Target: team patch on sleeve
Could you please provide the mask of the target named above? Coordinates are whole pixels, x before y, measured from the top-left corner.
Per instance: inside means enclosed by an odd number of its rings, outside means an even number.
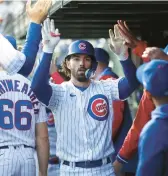
[[[109,114],[109,105],[108,100],[106,96],[101,94],[96,94],[98,95],[95,95],[91,98],[90,98],[87,110],[90,116],[95,119],[99,121],[103,121],[107,119]]]
[[[47,125],[50,127],[54,127],[55,126],[54,121],[54,117],[52,113],[50,111],[47,115],[48,117],[47,121]]]

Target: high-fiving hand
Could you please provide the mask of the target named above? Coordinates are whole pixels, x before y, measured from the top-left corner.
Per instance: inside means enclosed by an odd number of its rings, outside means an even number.
[[[128,48],[125,44],[124,46],[124,40],[119,31],[118,25],[116,25],[118,24],[114,25],[114,34],[111,28],[109,31],[110,41],[111,41],[110,46],[111,51],[112,51],[120,58],[118,59],[122,61],[127,59],[128,57]]]
[[[120,34],[121,34],[125,41],[125,46],[126,44],[129,48],[133,48],[132,49],[136,47],[140,41],[140,40],[137,39],[137,38],[132,32],[129,28],[126,23],[126,21],[119,20],[117,21]]]
[[[168,55],[163,51],[159,48],[155,47],[147,47],[143,53],[142,58],[146,58],[146,57],[150,59],[150,60],[157,59],[168,60]]]
[[[39,24],[41,24],[46,18],[48,14],[50,8],[52,4],[52,0],[38,0],[33,6],[32,8],[31,1],[32,0],[28,0],[26,6],[26,11],[28,16],[32,23],[33,22]]]
[[[46,19],[44,22],[42,29],[42,38],[43,48],[43,52],[49,53],[53,53],[56,46],[59,43],[60,39],[60,34],[58,29],[55,29],[54,22],[54,20]]]

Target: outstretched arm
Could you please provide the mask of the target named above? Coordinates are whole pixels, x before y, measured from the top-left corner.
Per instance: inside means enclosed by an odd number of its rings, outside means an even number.
[[[119,31],[119,27],[118,25],[114,25],[114,34],[113,32],[110,28],[109,33],[109,35],[111,40],[110,47],[111,51],[112,51],[117,55],[120,62],[123,68],[123,69],[125,76],[124,78],[120,79],[119,84],[119,95],[120,99],[126,99],[139,85],[139,83],[136,78],[136,68],[131,59],[129,58],[128,57],[128,47],[124,42],[124,40]]]
[[[49,86],[49,81],[50,77],[49,74],[50,66],[52,58],[52,54],[50,53],[43,53],[42,56],[41,62],[36,71],[33,78],[31,87],[33,91],[36,95],[39,100],[47,106],[48,106],[50,98],[51,98],[52,93],[52,89],[50,85]]]
[[[39,24],[34,23],[30,23],[27,34],[26,39],[25,45],[24,46],[22,52],[26,57],[25,63],[24,64],[18,72],[20,74],[26,77],[30,74],[33,68],[35,61],[37,53],[39,48],[39,44],[41,39],[41,25]]]
[[[41,38],[41,23],[46,19],[50,6],[51,8],[52,1],[50,0],[39,0],[35,3],[33,7],[31,7],[31,0],[29,0],[26,6],[26,9],[27,15],[29,18],[31,22],[29,26],[26,38],[26,41],[24,46],[22,52],[26,57],[26,60],[24,64],[20,70],[19,69],[19,73],[26,77],[30,74],[33,68],[38,50],[39,49],[39,45]]]
[[[136,78],[136,68],[131,59],[129,57],[127,60],[123,61],[120,62],[123,68],[123,69],[125,76],[125,77],[120,80],[118,85],[119,89],[119,95],[120,99],[125,99],[131,95],[136,88],[140,85]]]
[[[54,51],[55,47],[58,43],[60,39],[60,35],[57,28],[55,31],[54,22],[55,21],[47,19],[44,23],[43,30],[42,28],[43,44],[43,52],[44,52],[42,56],[41,62],[37,70],[36,71],[32,81],[32,89],[35,93],[38,99],[43,103],[48,106],[49,105],[49,101],[51,97],[52,93],[52,89],[50,85],[49,84],[49,74],[50,66],[52,58],[52,54]]]

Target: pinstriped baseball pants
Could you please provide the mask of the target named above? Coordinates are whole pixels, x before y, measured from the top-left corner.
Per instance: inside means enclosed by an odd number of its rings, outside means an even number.
[[[34,152],[35,150],[31,148],[24,148],[24,146],[17,146],[15,149],[13,146],[9,146],[9,148],[5,149],[0,149],[0,176],[35,176],[36,172],[36,168],[34,156]]]

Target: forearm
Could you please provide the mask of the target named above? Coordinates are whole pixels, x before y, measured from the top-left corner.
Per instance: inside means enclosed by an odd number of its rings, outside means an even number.
[[[117,161],[123,164],[128,163],[128,162],[133,156],[137,150],[138,146],[139,136],[139,132],[137,131],[133,128],[131,128],[128,133],[120,150],[119,151],[119,152],[116,159],[117,159]]]
[[[42,176],[47,176],[48,163],[49,157],[49,141],[48,137],[43,137],[45,138],[39,137],[38,136],[36,140],[37,154],[39,166],[39,175]]]
[[[119,81],[119,93],[120,99],[124,99],[128,98],[135,89],[140,85],[137,79],[136,78],[136,68],[131,59],[129,57],[127,60],[123,61],[121,61],[121,65],[122,65],[125,76],[124,78]]]
[[[133,53],[139,57],[143,59],[144,62],[148,62],[151,60],[148,58],[142,58],[142,55],[145,50],[147,47],[147,43],[144,41],[138,41],[136,48],[133,49]]]
[[[26,77],[30,74],[33,68],[35,61],[37,53],[39,48],[39,44],[41,39],[41,25],[39,24],[34,23],[30,23],[27,34],[25,44],[23,48],[22,53],[26,56],[26,60],[24,64],[20,70],[19,73]]]
[[[113,101],[113,105],[114,117],[112,125],[112,135],[113,143],[116,136],[117,135],[123,121],[124,116],[123,118],[124,106],[124,102],[122,101]]]
[[[41,62],[34,75],[32,82],[31,87],[34,92],[39,100],[46,105],[48,105],[52,94],[52,89],[50,85],[49,86],[49,81],[50,75],[49,77],[49,72],[52,56],[52,54],[44,53],[43,53]],[[47,91],[47,95],[46,93]]]
[[[139,105],[135,118],[131,127],[127,135],[121,148],[117,157],[118,161],[121,162],[125,163],[130,159],[131,159],[133,155],[134,155],[137,150],[138,146],[139,138],[141,132],[146,123],[151,119],[151,112],[153,111],[155,107],[152,101],[147,92],[148,91],[144,91],[144,93],[139,104]]]

